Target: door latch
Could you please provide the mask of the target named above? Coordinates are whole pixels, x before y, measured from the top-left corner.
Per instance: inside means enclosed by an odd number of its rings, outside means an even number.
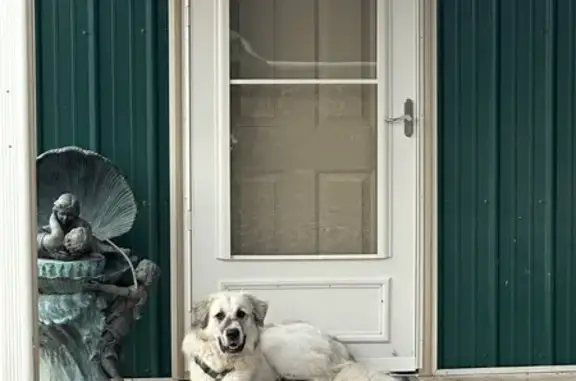
[[[406,137],[411,137],[414,132],[414,103],[412,99],[407,98],[404,103],[404,114],[401,116],[393,118],[385,118],[385,122],[390,123],[404,122],[404,133]]]

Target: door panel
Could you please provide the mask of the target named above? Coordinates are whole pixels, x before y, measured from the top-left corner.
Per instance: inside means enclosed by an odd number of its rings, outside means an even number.
[[[231,172],[232,254],[376,254],[376,112],[375,105],[376,85],[316,85],[260,86],[233,86],[231,93],[231,126],[236,141],[231,156]]]
[[[401,124],[386,124],[387,117],[402,115],[405,98],[416,99],[418,0],[274,0],[192,1],[191,130],[191,238],[190,303],[224,288],[254,293],[270,301],[268,322],[295,318],[310,321],[346,342],[357,359],[376,369],[409,371],[417,368],[416,339],[417,155],[420,120],[415,121],[416,133],[406,138]]]

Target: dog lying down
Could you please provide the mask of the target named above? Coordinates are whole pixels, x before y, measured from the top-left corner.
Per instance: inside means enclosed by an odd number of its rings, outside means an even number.
[[[219,292],[194,305],[192,309],[192,327],[183,340],[182,349],[188,362],[191,381],[283,381],[296,380],[319,381],[389,381],[397,379],[381,373],[371,373],[360,364],[355,362],[343,343],[308,323],[296,321],[264,326],[268,303],[250,294],[229,292]]]

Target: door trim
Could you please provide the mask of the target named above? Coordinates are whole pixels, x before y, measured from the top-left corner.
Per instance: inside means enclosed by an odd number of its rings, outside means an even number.
[[[420,167],[420,176],[422,183],[423,206],[418,209],[421,213],[422,229],[419,259],[419,266],[420,273],[417,279],[421,280],[419,300],[422,332],[420,374],[426,376],[435,374],[437,370],[437,235],[438,220],[437,211],[437,62],[437,0],[420,0],[421,15],[420,20],[420,51],[421,55],[420,62],[421,69],[419,83],[421,87],[421,97],[420,101],[423,107],[423,130]]]
[[[187,81],[189,75],[187,71],[188,55],[188,19],[189,1],[168,1],[169,65],[169,120],[170,206],[170,288],[171,362],[171,379],[186,379],[185,362],[181,352],[181,343],[185,334],[186,307],[185,303],[187,279],[188,274],[185,270],[186,259],[189,255],[185,248],[188,238],[185,224],[188,207],[187,202],[187,187],[186,183],[188,168],[186,164],[187,154],[187,139],[182,139],[187,135],[188,128],[185,123],[188,114],[187,99],[188,86]]]

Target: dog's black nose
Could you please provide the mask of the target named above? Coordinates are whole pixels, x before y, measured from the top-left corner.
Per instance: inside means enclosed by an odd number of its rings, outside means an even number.
[[[230,340],[235,340],[239,339],[240,335],[240,333],[239,329],[233,328],[231,328],[226,330],[226,337]]]

